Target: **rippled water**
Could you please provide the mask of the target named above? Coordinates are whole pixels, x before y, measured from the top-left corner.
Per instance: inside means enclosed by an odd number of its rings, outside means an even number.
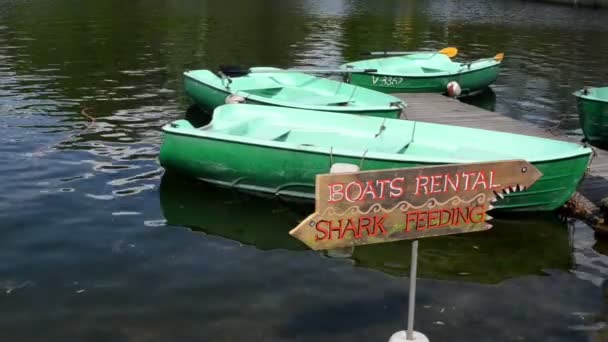
[[[540,126],[580,137],[572,91],[582,86],[606,83],[608,46],[607,11],[579,10],[524,1],[372,1],[320,0],[134,1],[0,0],[0,175],[3,186],[0,198],[0,325],[4,339],[16,341],[53,340],[112,341],[221,340],[385,340],[404,325],[410,243],[402,242],[356,248],[352,257],[338,258],[310,251],[286,233],[312,208],[225,191],[164,175],[157,159],[163,124],[186,115],[189,104],[182,91],[182,71],[197,68],[214,68],[219,64],[290,66],[334,66],[357,58],[362,50],[409,50],[458,46],[461,58],[479,58],[505,51],[504,69],[492,91],[470,102]],[[419,294],[416,327],[434,340],[529,341],[605,341],[608,304],[604,280],[608,275],[608,245],[583,224],[545,216],[496,221],[489,232],[422,240],[421,245]]]

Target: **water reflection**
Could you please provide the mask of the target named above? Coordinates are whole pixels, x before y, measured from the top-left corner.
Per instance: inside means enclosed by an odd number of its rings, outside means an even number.
[[[487,88],[486,90],[474,96],[462,98],[461,101],[490,111],[495,111],[496,103],[496,94],[492,88]]]
[[[0,280],[7,340],[23,341],[40,339],[30,327],[34,321],[54,339],[159,340],[175,339],[176,325],[186,340],[210,335],[230,340],[266,340],[304,339],[325,340],[380,339],[403,322],[404,282],[385,275],[406,276],[410,242],[360,247],[346,260],[326,259],[310,251],[286,233],[313,208],[253,197],[163,177],[159,200],[166,219],[173,225],[189,226],[212,237],[164,226],[157,190],[163,171],[156,161],[163,123],[183,117],[189,102],[182,89],[182,72],[194,68],[216,68],[219,64],[292,66],[305,65],[327,66],[361,58],[360,51],[459,47],[459,58],[487,57],[503,50],[507,56],[500,76],[492,91],[470,103],[537,124],[580,135],[571,90],[605,81],[608,50],[606,11],[580,11],[517,0],[457,0],[411,1],[390,0],[130,1],[34,1],[0,0],[0,140],[0,173],[4,188],[0,195],[2,222]],[[573,253],[565,224],[551,219],[498,221],[490,232],[421,240],[420,272],[423,277],[464,281],[457,283],[422,279],[420,323],[437,340],[469,340],[572,340],[586,337],[568,326],[596,327],[591,314],[579,318],[571,312],[593,312],[602,301],[596,292],[608,272],[605,243],[596,241],[587,226],[577,231]],[[203,125],[210,117],[188,110],[186,117]],[[361,301],[377,325],[362,324]],[[458,307],[442,320],[446,325],[434,324],[442,308]],[[518,277],[495,287],[476,283],[493,283]],[[568,270],[539,277],[547,269]],[[83,109],[97,120],[92,124],[82,113]]]
[[[608,256],[608,240],[604,239],[600,237],[595,243],[593,246],[593,249],[597,252],[603,255]]]
[[[512,221],[508,220],[493,220],[494,228],[489,231],[421,240],[419,268],[420,275],[427,278],[457,280],[485,283],[497,283],[507,279],[536,274],[542,274],[544,270],[552,269],[569,270],[572,266],[571,247],[567,224],[549,215],[545,218]],[[262,250],[282,249],[295,250],[307,250],[304,245],[289,235],[289,231],[315,209],[311,203],[292,203],[270,198],[264,198],[209,186],[201,182],[180,179],[177,175],[165,174],[162,179],[160,189],[160,199],[163,212],[168,224],[190,227],[194,230],[235,240],[247,245],[253,245]],[[375,269],[396,276],[408,276],[410,241],[397,242],[356,247],[351,257],[355,265]]]

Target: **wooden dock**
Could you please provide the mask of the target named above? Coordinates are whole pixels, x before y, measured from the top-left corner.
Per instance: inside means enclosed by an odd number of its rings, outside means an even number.
[[[573,139],[523,121],[520,121],[498,113],[485,110],[439,94],[393,94],[406,102],[408,106],[405,110],[405,118],[411,120],[493,130],[498,131],[521,134],[566,141],[579,142]],[[574,214],[592,225],[597,226],[603,223],[599,215],[599,206],[602,199],[608,196],[608,151],[592,147],[596,153],[589,170],[575,195],[569,203],[568,207],[575,210]]]

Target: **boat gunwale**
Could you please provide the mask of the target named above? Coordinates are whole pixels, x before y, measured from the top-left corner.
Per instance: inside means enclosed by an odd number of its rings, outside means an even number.
[[[400,111],[404,108],[407,108],[407,103],[396,97],[394,102],[398,102],[399,106],[390,105],[386,106],[376,106],[354,107],[341,106],[315,105],[310,105],[294,106],[293,102],[285,101],[280,101],[246,92],[242,90],[238,90],[234,92],[230,92],[223,89],[202,81],[192,76],[188,75],[190,71],[186,71],[182,74],[193,81],[203,85],[222,92],[228,95],[236,95],[240,92],[248,95],[244,98],[253,100],[262,104],[271,105],[289,108],[309,110],[325,111],[347,113],[363,113],[377,111],[389,112]],[[351,84],[337,81],[336,82],[347,84],[356,87],[377,92],[377,91]],[[391,95],[379,92],[383,95],[391,96]]]
[[[433,75],[406,74],[405,73],[401,74],[390,74],[375,72],[376,73],[354,72],[351,74],[364,75],[374,75],[383,76],[402,77],[406,77],[412,79],[429,79],[434,78],[456,76],[460,76],[472,73],[481,71],[499,66],[503,63],[501,62],[495,62],[492,65],[485,67],[472,70],[470,69],[464,72],[458,73],[452,73],[446,72],[436,73]],[[375,68],[380,71],[382,68]],[[351,63],[346,63],[342,65],[346,65]]]
[[[423,159],[413,160],[406,157],[412,157],[401,153],[388,153],[371,151],[366,151],[361,155],[352,153],[352,150],[341,148],[337,148],[317,146],[303,146],[299,144],[288,143],[283,141],[266,140],[207,131],[200,129],[211,125],[211,124],[198,128],[180,128],[172,127],[170,122],[161,128],[164,133],[194,138],[216,140],[247,145],[310,153],[355,158],[359,158],[388,161],[407,162],[423,164],[440,164],[453,163],[457,164],[470,163],[470,160],[466,160],[451,158],[443,158],[440,160],[427,160]],[[580,151],[572,153],[566,156],[538,159],[524,159],[532,163],[559,161],[577,158],[586,155],[589,159],[587,163],[591,162],[592,149],[578,144]],[[532,138],[554,141],[551,139],[529,136]],[[512,160],[517,158],[510,158],[506,159],[497,159],[491,161]],[[573,144],[572,143],[555,140],[557,142]],[[184,132],[185,129],[191,130],[194,132]],[[517,135],[519,134],[505,133],[508,134]]]
[[[598,102],[604,104],[608,104],[608,99],[604,100],[600,99],[596,96],[591,96],[591,94],[583,94],[582,91],[584,90],[578,90],[572,93],[572,95],[573,95],[579,99],[592,102]],[[598,88],[592,87],[596,89]]]

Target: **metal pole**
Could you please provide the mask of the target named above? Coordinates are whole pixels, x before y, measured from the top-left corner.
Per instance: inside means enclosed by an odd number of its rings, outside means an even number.
[[[415,296],[416,298],[416,279],[417,267],[418,245],[418,240],[414,240],[412,243],[411,256],[410,280],[409,289],[409,304],[408,311],[407,334],[407,340],[414,340],[413,330],[414,322]]]

